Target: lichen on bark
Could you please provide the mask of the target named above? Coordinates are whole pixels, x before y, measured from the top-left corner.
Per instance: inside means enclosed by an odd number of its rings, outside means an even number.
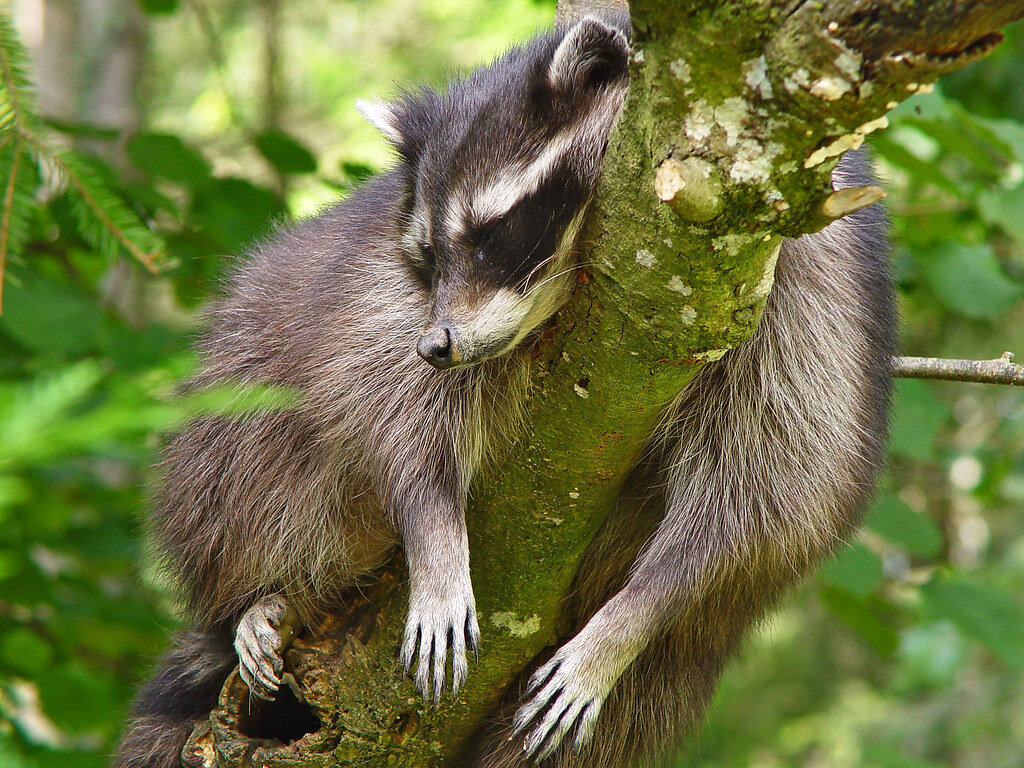
[[[636,0],[631,7],[634,31],[630,92],[607,154],[604,174],[581,239],[581,270],[576,293],[537,346],[528,430],[474,486],[469,522],[472,567],[483,636],[481,654],[458,701],[426,707],[399,671],[397,648],[404,616],[404,571],[399,558],[380,575],[380,582],[353,593],[350,610],[296,643],[287,661],[321,726],[290,744],[265,738],[267,714],[252,710],[243,684],[232,675],[209,722],[196,728],[184,754],[189,765],[244,766],[455,766],[465,764],[479,730],[506,690],[514,691],[533,658],[567,631],[560,616],[561,602],[589,540],[613,505],[616,492],[662,409],[702,365],[741,343],[753,331],[771,286],[780,241],[826,225],[831,171],[840,154],[884,126],[885,112],[941,75],[984,55],[997,42],[997,27],[1024,14],[1024,0],[820,0],[811,3],[792,0]],[[562,2],[558,11],[563,20],[580,12],[579,4]],[[677,187],[667,200],[658,173]],[[679,183],[698,187],[680,195]]]

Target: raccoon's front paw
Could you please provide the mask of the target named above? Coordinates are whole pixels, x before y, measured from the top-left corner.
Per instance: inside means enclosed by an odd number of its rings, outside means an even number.
[[[614,637],[594,636],[589,624],[578,636],[558,650],[552,659],[538,669],[531,678],[525,694],[531,697],[515,714],[513,738],[540,719],[525,738],[524,751],[530,756],[542,760],[552,754],[569,731],[575,727],[574,747],[578,749],[587,743],[593,735],[595,725],[602,706],[612,688],[634,656],[617,644]]]
[[[257,601],[242,617],[236,631],[234,646],[239,658],[239,674],[255,696],[272,701],[280,685],[280,676],[283,670],[283,652],[301,625],[298,614],[281,595],[273,595]]]
[[[426,702],[431,692],[435,704],[439,701],[446,677],[447,656],[450,642],[452,659],[452,697],[456,697],[468,671],[466,652],[467,648],[477,654],[480,633],[476,614],[474,597],[470,586],[452,595],[442,597],[412,594],[400,656],[401,664],[407,674],[418,649],[418,661],[414,676],[416,686]]]

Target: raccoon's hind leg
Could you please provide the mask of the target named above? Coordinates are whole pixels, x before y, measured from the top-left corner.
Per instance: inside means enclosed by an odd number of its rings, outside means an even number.
[[[259,600],[243,614],[236,631],[234,644],[239,660],[239,674],[254,695],[265,700],[272,700],[280,685],[283,668],[283,654],[295,636],[302,629],[302,622],[296,610],[278,593]]]
[[[887,269],[885,226],[880,209],[873,205],[797,241],[785,241],[777,264],[775,284],[758,327],[751,339],[701,370],[667,412],[662,430],[651,443],[664,446],[665,515],[631,568],[625,584],[539,672],[535,692],[516,720],[521,730],[540,717],[525,744],[526,752],[552,751],[574,726],[578,747],[586,743],[596,727],[603,731],[586,754],[596,756],[613,748],[629,759],[582,761],[582,765],[633,764],[650,745],[616,742],[617,735],[636,728],[667,742],[690,726],[705,706],[723,665],[747,630],[791,586],[851,533],[872,491],[882,458],[890,390],[895,317]],[[635,659],[659,637],[680,631],[679,658],[656,659],[655,667],[687,663],[687,680],[659,706],[657,699],[641,702],[642,681],[596,718],[597,711]],[[836,188],[871,182],[860,157],[847,155],[835,173]],[[673,701],[685,699],[683,708],[672,714]]]

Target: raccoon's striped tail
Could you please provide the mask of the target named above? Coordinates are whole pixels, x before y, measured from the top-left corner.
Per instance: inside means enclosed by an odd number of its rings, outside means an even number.
[[[224,680],[238,661],[229,635],[191,630],[176,635],[170,650],[160,661],[154,673],[142,687],[133,705],[131,716],[110,768],[181,768],[181,751],[196,722],[213,709]]]

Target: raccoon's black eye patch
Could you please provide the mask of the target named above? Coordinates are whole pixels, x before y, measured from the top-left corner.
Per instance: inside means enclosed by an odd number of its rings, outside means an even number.
[[[475,277],[482,284],[525,291],[529,286],[529,280],[539,272],[555,253],[567,225],[586,202],[586,190],[568,169],[559,169],[500,216],[486,221],[477,221],[469,229],[462,242],[473,260]]]
[[[486,251],[488,247],[492,242],[500,225],[504,222],[508,215],[506,215],[495,219],[491,219],[477,224],[472,230],[469,238],[470,243],[474,244],[479,251]]]
[[[436,255],[434,249],[430,244],[420,244],[418,251],[418,255],[411,255],[408,259],[408,263],[414,274],[423,284],[428,290],[432,287],[434,276],[436,269]]]

